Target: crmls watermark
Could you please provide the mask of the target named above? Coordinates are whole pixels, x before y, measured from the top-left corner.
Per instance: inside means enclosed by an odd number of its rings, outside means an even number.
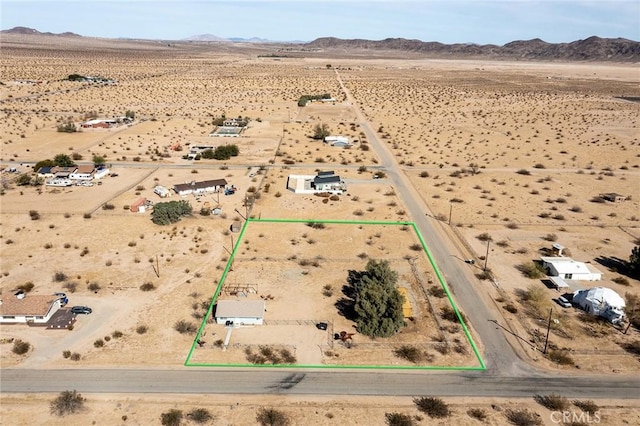
[[[601,420],[600,412],[588,413],[583,412],[565,411],[555,411],[551,413],[551,421],[556,424],[567,423],[599,424]]]

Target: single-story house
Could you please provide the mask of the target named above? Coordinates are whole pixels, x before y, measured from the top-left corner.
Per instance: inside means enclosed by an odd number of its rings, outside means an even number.
[[[46,324],[49,320],[63,305],[64,296],[58,295],[31,295],[20,291],[15,294],[9,294],[5,293],[0,296],[0,323],[23,323]]]
[[[598,316],[605,318],[614,324],[618,323],[623,319],[624,315],[623,309],[625,308],[625,300],[613,290],[605,287],[595,287],[587,290],[581,290],[574,292],[572,303],[576,305],[591,315]]]
[[[541,257],[541,260],[545,269],[550,277],[559,277],[564,280],[574,280],[597,281],[602,279],[602,273],[592,266],[582,262],[579,262],[567,257]]]
[[[93,174],[95,169],[94,165],[79,165],[74,172],[70,173],[69,178],[76,180],[90,180],[93,178]]]
[[[215,317],[217,324],[226,324],[230,321],[237,325],[262,325],[264,321],[264,314],[266,310],[266,303],[262,300],[219,300],[216,305]]]
[[[287,182],[287,188],[298,194],[310,194],[326,192],[336,194],[340,194],[347,190],[346,185],[339,176],[335,175],[333,171],[321,171],[314,175],[289,175]]]
[[[94,119],[83,123],[81,125],[82,128],[110,128],[116,125],[117,121],[113,119]]]
[[[247,123],[244,119],[236,118],[232,118],[228,119],[223,120],[223,127],[246,127]]]
[[[76,166],[66,167],[55,166],[51,168],[50,172],[57,178],[70,178],[70,175],[75,172],[77,168]]]
[[[324,142],[329,144],[333,146],[338,146],[340,145],[335,145],[339,143],[344,145],[349,144],[349,138],[345,136],[327,136],[324,138]]]
[[[211,180],[199,182],[192,181],[192,182],[184,184],[176,184],[173,188],[175,192],[179,195],[183,196],[191,194],[199,194],[207,192],[216,192],[223,188],[227,185],[227,181],[224,179],[217,179],[215,180]]]

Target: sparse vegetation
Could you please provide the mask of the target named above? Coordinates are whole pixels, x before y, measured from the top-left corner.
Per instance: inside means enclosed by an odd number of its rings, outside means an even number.
[[[13,343],[12,352],[15,354],[19,355],[23,355],[27,353],[30,349],[31,347],[30,343],[27,342],[19,339],[16,339]]]
[[[448,406],[442,399],[433,397],[422,397],[420,398],[414,398],[414,402],[418,410],[426,414],[430,417],[435,418],[446,418],[450,416],[451,412]]]
[[[256,417],[256,421],[262,426],[287,426],[291,423],[289,416],[285,413],[283,411],[271,408],[260,408],[257,413]]]
[[[50,410],[52,414],[59,416],[65,416],[65,415],[77,413],[84,410],[85,398],[75,390],[71,391],[62,391],[50,404]]]

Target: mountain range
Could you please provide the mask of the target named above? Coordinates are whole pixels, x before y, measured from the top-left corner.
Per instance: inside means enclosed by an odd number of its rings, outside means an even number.
[[[184,42],[201,43],[212,42],[223,43],[284,44],[301,46],[302,50],[309,51],[340,49],[364,52],[378,52],[389,51],[406,52],[441,58],[480,58],[493,59],[596,61],[640,61],[640,42],[621,38],[602,38],[595,36],[567,43],[548,43],[538,38],[530,40],[516,40],[501,46],[490,44],[481,45],[472,43],[445,44],[438,42],[426,42],[414,39],[396,38],[388,38],[383,40],[343,39],[332,37],[322,37],[310,42],[292,41],[287,42],[275,41],[259,38],[224,38],[209,34],[193,35],[180,41]],[[3,34],[40,35],[63,37],[83,37],[71,32],[56,34],[48,32],[40,32],[34,29],[25,27],[17,27],[0,31]]]

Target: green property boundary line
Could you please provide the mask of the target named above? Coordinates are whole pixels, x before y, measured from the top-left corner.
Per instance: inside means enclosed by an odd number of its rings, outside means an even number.
[[[431,253],[415,223],[408,221],[401,222],[389,221],[361,221],[339,220],[293,219],[259,218],[250,218],[245,221],[238,237],[238,242],[233,249],[212,298],[208,310],[201,323],[184,364],[188,367],[197,367],[258,368],[277,368],[352,369],[394,369],[417,370],[486,370],[486,365],[471,335],[453,298]],[[453,309],[468,341],[480,366],[400,366],[358,365],[326,365],[282,364],[272,365],[238,364],[191,363],[191,358],[202,333],[212,313],[213,308],[227,276],[239,246],[248,227],[251,222],[262,223],[323,223],[332,224],[367,225],[411,226],[419,240]]]

